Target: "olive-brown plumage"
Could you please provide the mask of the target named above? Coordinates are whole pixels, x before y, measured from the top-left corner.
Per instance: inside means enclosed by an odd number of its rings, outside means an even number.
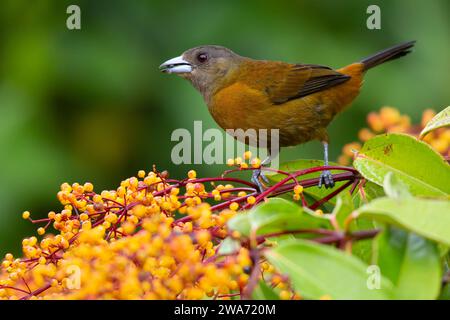
[[[336,70],[324,66],[309,64],[296,64],[252,59],[240,56],[226,48],[218,46],[202,46],[187,50],[182,56],[172,59],[161,65],[162,71],[170,73],[176,73],[189,80],[202,95],[213,118],[224,129],[279,129],[279,146],[292,146],[316,139],[324,142],[326,163],[328,136],[326,128],[336,115],[352,102],[358,94],[366,71],[371,68],[387,61],[395,59],[407,54],[414,45],[413,41],[389,48],[360,61]],[[324,181],[327,186],[333,184],[329,175]]]

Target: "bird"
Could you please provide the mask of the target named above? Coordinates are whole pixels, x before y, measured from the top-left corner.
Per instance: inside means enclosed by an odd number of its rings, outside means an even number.
[[[371,69],[384,63],[404,56],[412,51],[416,41],[409,41],[388,48],[339,69],[334,69],[324,65],[301,63],[289,63],[280,61],[258,60],[242,56],[225,47],[216,45],[203,45],[189,49],[180,55],[161,64],[159,68],[162,72],[176,74],[189,81],[202,95],[210,113],[218,125],[224,129],[265,129],[269,130],[278,129],[279,147],[295,146],[313,140],[321,140],[323,147],[324,166],[328,166],[328,154],[329,138],[327,127],[336,115],[344,111],[359,94],[366,72]],[[330,170],[323,170],[319,178],[318,187],[332,188],[335,184]],[[260,190],[264,190],[260,180],[268,181],[260,169],[253,171],[252,180]],[[270,156],[262,164],[270,160]]]

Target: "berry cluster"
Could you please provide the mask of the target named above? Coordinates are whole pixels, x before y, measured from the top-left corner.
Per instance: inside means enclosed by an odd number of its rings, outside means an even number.
[[[436,114],[434,110],[430,109],[426,109],[422,115],[421,123],[417,125],[412,125],[409,116],[400,114],[398,110],[392,107],[386,106],[381,108],[379,112],[372,112],[367,115],[367,122],[370,128],[364,128],[359,131],[358,136],[360,142],[354,142],[347,144],[343,147],[342,152],[338,159],[338,163],[342,165],[349,165],[354,155],[354,151],[360,150],[363,143],[378,134],[385,133],[406,133],[414,136],[419,137],[421,131],[426,125]],[[438,152],[444,156],[450,156],[450,128],[441,128],[429,133],[422,140],[429,144]]]
[[[45,218],[33,219],[29,211],[23,212],[22,217],[38,225],[37,235],[22,240],[23,257],[17,259],[10,253],[6,254],[0,268],[0,298],[12,299],[213,299],[250,298],[256,280],[263,279],[274,288],[282,299],[300,299],[291,287],[286,276],[280,274],[260,255],[255,256],[248,240],[236,231],[228,230],[227,223],[239,210],[248,209],[270,196],[291,192],[296,200],[302,199],[307,206],[303,196],[303,189],[317,184],[317,179],[294,180],[304,174],[322,169],[314,168],[293,174],[278,172],[287,175],[284,180],[259,193],[253,183],[229,176],[230,172],[259,169],[261,161],[246,151],[243,158],[231,159],[228,164],[235,168],[225,172],[222,177],[198,178],[194,170],[189,171],[186,178],[181,180],[170,179],[167,171],[159,172],[155,169],[147,173],[140,169],[137,175],[122,181],[117,189],[96,193],[91,183],[63,183],[57,196],[63,207],[59,212],[49,212]],[[240,247],[233,252],[224,254],[219,251],[226,237],[240,241]],[[335,167],[345,171],[339,178],[355,184],[356,175],[351,168]],[[314,208],[338,193],[334,193],[308,206]],[[255,274],[254,280],[248,279]]]

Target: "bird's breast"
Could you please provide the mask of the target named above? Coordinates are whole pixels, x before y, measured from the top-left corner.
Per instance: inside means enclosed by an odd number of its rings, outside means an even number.
[[[254,116],[256,112],[268,108],[271,104],[266,95],[261,91],[254,89],[243,83],[237,82],[222,89],[214,94],[208,106],[210,113],[218,124],[224,129],[247,129],[252,128],[256,129],[261,128],[266,128],[267,124],[265,120]]]

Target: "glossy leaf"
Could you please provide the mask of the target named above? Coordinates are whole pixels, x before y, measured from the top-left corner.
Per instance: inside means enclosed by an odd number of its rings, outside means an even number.
[[[337,198],[336,205],[332,213],[336,218],[336,220],[341,228],[344,228],[344,223],[347,217],[352,213],[354,209],[354,205],[352,199],[352,197],[349,192],[343,192],[339,194]]]
[[[384,177],[388,172],[392,172],[398,180],[402,181],[413,195],[436,196],[447,196],[450,192],[450,167],[444,159],[426,143],[417,140],[411,136],[403,134],[389,134],[385,135],[380,135],[368,140],[358,154],[354,162],[355,168],[367,179],[379,185],[383,185]]]
[[[434,299],[438,296],[441,284],[441,271],[439,251],[436,244],[420,236],[395,227],[388,227],[384,232],[377,237],[376,244],[376,259],[375,263],[379,266],[382,274],[391,280],[395,287],[395,299]]]
[[[354,207],[357,208],[377,198],[384,197],[385,195],[384,191],[382,187],[368,180],[366,180],[364,184],[362,192],[359,188],[358,188],[356,192],[353,194],[353,199]]]
[[[322,245],[305,240],[297,239],[297,240],[284,242],[276,248],[269,251],[265,254],[269,261],[279,270],[283,273],[289,275],[296,291],[303,296],[313,299],[318,299],[325,296],[329,296],[333,299],[388,299],[392,297],[392,285],[389,280],[381,277],[379,290],[375,288],[369,289],[370,274],[368,274],[368,266],[358,259],[330,246]]]
[[[430,239],[450,245],[450,201],[446,200],[426,199],[415,198],[395,199],[385,197],[377,199],[363,206],[357,210],[359,217],[373,219],[403,227],[403,228],[416,233]]]
[[[249,236],[252,229],[259,235],[273,233],[284,231],[290,231],[302,229],[322,228],[331,229],[331,224],[328,218],[315,215],[313,211],[299,206],[291,201],[279,198],[271,198],[266,202],[258,205],[247,212],[240,213],[229,221],[228,225],[230,229],[239,231],[243,236]]]
[[[428,134],[429,133],[439,128],[450,126],[450,106],[449,106],[437,114],[427,123],[425,127],[420,134],[420,138],[422,138]]]
[[[411,197],[411,195],[408,189],[408,186],[404,183],[395,175],[391,172],[388,172],[385,176],[383,183],[383,187],[386,194],[389,197],[397,199],[400,198],[406,198]]]
[[[240,243],[236,240],[231,238],[232,237],[226,237],[221,243],[218,252],[219,255],[228,255],[237,252],[241,247]]]
[[[252,294],[252,298],[255,300],[279,300],[279,297],[273,289],[267,285],[265,281],[260,281],[257,286],[254,290]]]

